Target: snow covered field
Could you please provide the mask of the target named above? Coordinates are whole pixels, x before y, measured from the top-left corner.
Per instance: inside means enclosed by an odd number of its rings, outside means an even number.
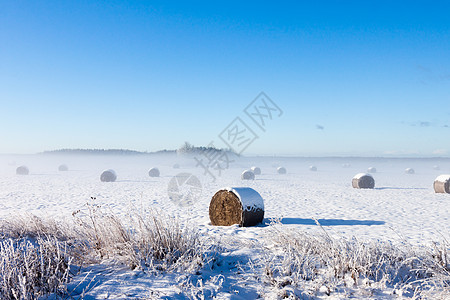
[[[268,226],[272,219],[279,221],[278,228],[285,230],[293,229],[313,236],[325,233],[333,237],[356,238],[361,241],[389,241],[396,245],[411,247],[427,248],[434,242],[450,241],[450,195],[433,193],[433,181],[439,174],[450,174],[450,159],[327,158],[300,158],[250,157],[237,159],[214,181],[198,167],[193,159],[168,155],[162,156],[84,156],[30,155],[26,156],[0,156],[0,218],[5,220],[21,215],[32,214],[40,217],[72,222],[72,213],[78,210],[86,210],[86,202],[100,205],[105,210],[125,220],[127,215],[137,212],[144,214],[151,210],[162,212],[178,219],[181,224],[192,226],[200,231],[203,236],[221,241],[221,266],[213,270],[206,268],[189,279],[187,274],[170,273],[152,274],[115,265],[105,264],[84,267],[79,275],[73,279],[74,284],[80,281],[87,275],[96,285],[90,287],[85,282],[79,286],[87,288],[87,299],[165,298],[195,298],[202,294],[222,298],[243,299],[281,297],[280,294],[267,292],[259,279],[252,280],[251,270],[258,269],[248,267],[248,262],[262,255],[260,245],[270,247],[269,239],[275,226]],[[216,227],[210,225],[208,212],[209,202],[216,191],[223,187],[239,187],[249,186],[260,193],[264,200],[265,210],[264,223],[257,227],[241,228],[236,226]],[[202,186],[201,194],[191,206],[182,207],[169,199],[167,189],[171,178],[181,172],[192,173],[200,179]],[[369,167],[375,167],[378,171],[372,174],[375,179],[375,190],[352,189],[351,179],[357,173],[366,172]],[[241,172],[253,166],[261,167],[262,173],[253,181],[244,181],[240,179]],[[100,173],[107,169],[114,169],[118,177],[116,182],[108,183],[100,182]],[[15,169],[21,165],[26,165],[30,171],[28,176],[15,175]],[[158,167],[161,172],[161,177],[150,178],[147,171],[152,167]],[[373,298],[388,297],[392,289],[378,292]],[[286,166],[287,174],[283,175],[275,173],[278,166]],[[59,164],[67,164],[70,169],[66,172],[58,171]],[[340,298],[350,296],[341,291],[330,296]],[[416,174],[405,174],[405,168],[413,168]],[[328,298],[327,294],[322,291],[313,296]],[[355,293],[354,297],[365,298],[370,296]],[[310,171],[310,165],[316,166],[318,171]],[[180,169],[172,168],[175,163],[180,164]],[[250,275],[242,277],[243,269]],[[193,286],[184,289],[188,281]]]

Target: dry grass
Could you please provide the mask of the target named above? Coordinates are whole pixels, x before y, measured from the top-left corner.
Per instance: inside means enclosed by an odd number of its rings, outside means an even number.
[[[444,298],[450,294],[450,265],[448,261],[448,243],[444,242],[427,250],[415,248],[409,245],[395,246],[391,243],[380,241],[362,242],[356,239],[334,238],[326,233],[314,236],[301,231],[288,229],[277,222],[271,225],[270,235],[274,246],[266,251],[266,255],[261,261],[260,267],[263,281],[278,290],[281,297],[288,296],[299,297],[338,294],[348,297],[357,295],[366,298],[376,298],[377,293],[389,291],[393,295],[399,295],[417,299],[425,297]]]

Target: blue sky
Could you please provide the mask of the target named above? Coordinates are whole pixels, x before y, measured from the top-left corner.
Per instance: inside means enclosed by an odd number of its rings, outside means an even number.
[[[172,1],[47,1],[0,1],[0,153],[29,153],[62,148],[126,148],[144,151],[178,148],[185,140],[198,146],[213,142],[217,147],[226,147],[217,136],[238,116],[260,137],[247,148],[246,153],[274,155],[450,156],[450,5],[442,2],[410,1],[325,1],[314,3],[296,1],[252,2],[230,1],[194,1],[189,3]],[[283,115],[269,122],[264,133],[242,111],[262,90],[283,110]]]

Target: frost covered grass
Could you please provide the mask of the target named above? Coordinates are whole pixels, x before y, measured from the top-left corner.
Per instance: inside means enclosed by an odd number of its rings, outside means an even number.
[[[128,214],[123,219],[89,202],[85,209],[73,213],[73,223],[49,221],[33,216],[0,222],[1,236],[0,299],[32,299],[51,294],[57,297],[68,298],[76,296],[68,284],[78,271],[85,267],[101,265],[124,267],[129,270],[150,277],[161,278],[161,275],[176,279],[176,292],[192,299],[232,293],[236,286],[246,286],[255,291],[254,295],[269,299],[296,298],[303,299],[329,297],[347,298],[351,297],[377,299],[381,298],[444,299],[450,297],[450,276],[449,245],[446,240],[428,247],[413,247],[405,243],[397,245],[387,241],[372,240],[364,241],[333,236],[323,229],[323,234],[313,234],[287,226],[275,221],[267,227],[260,228],[264,233],[260,241],[250,241],[237,235],[224,236],[219,247],[216,239],[206,232],[201,233],[193,226],[181,225],[176,219],[155,211]],[[81,298],[96,285],[84,282],[80,274],[77,286],[89,286],[88,290],[76,295]]]
[[[67,284],[70,278],[70,269],[71,259],[67,252],[67,245],[63,242],[58,241],[56,238],[40,236],[34,239],[22,238],[17,239],[7,238],[0,241],[0,299],[36,299],[47,294],[61,295],[65,293]]]
[[[406,297],[414,299],[429,298],[443,299],[450,295],[450,263],[448,259],[448,243],[444,242],[427,249],[418,249],[408,245],[396,246],[386,241],[376,241],[362,242],[355,238],[349,239],[341,237],[334,238],[324,231],[322,235],[313,235],[297,230],[289,229],[275,221],[270,227],[269,233],[272,246],[266,249],[265,254],[257,264],[263,282],[272,288],[280,298],[291,297],[311,297],[336,295],[348,297],[371,298],[376,298],[381,295]]]
[[[114,214],[107,213],[98,206],[89,203],[86,211],[78,211],[73,214],[75,227],[66,223],[43,219],[35,216],[19,217],[12,220],[0,220],[1,237],[0,244],[1,257],[0,272],[0,299],[35,299],[47,294],[60,295],[70,295],[65,286],[75,274],[68,272],[79,267],[100,264],[125,265],[134,270],[140,270],[151,275],[164,272],[194,272],[203,266],[209,251],[196,231],[187,226],[181,226],[178,221],[160,213],[138,214],[129,217],[127,225]]]

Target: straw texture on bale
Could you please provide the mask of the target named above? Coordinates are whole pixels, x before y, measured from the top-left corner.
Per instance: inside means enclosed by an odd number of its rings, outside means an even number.
[[[29,170],[28,167],[24,166],[19,166],[16,170],[16,174],[21,175],[27,175],[29,174]]]
[[[244,180],[254,180],[255,178],[255,174],[250,170],[245,170],[241,175],[241,179]]]
[[[278,167],[277,169],[277,173],[280,174],[286,174],[287,172],[285,168],[283,167]]]
[[[58,169],[60,171],[68,171],[68,166],[64,164],[63,164],[59,166]]]
[[[101,174],[100,179],[103,182],[114,182],[117,178],[117,176],[114,170],[110,169],[105,171]]]
[[[150,177],[158,177],[160,176],[160,172],[158,168],[151,168],[148,173]]]
[[[250,188],[239,188],[227,189],[229,188],[220,190],[212,197],[209,208],[209,214],[212,225],[219,226],[229,226],[235,224],[244,227],[253,226],[261,223],[264,217],[264,207],[263,200],[259,194],[254,190]]]
[[[373,189],[375,186],[375,181],[373,177],[369,174],[364,173],[360,173],[356,175],[355,175],[352,180],[352,184],[353,188],[364,189]]]
[[[377,171],[375,167],[369,167],[368,170],[369,173],[376,173]]]
[[[255,175],[261,175],[261,169],[259,167],[253,166],[252,168],[251,166],[251,170],[254,174]]]
[[[435,193],[450,193],[450,175],[439,175],[435,180],[433,185]]]
[[[414,169],[410,168],[406,168],[408,169],[405,169],[405,173],[408,174],[415,174],[415,173]]]
[[[317,171],[317,167],[315,166],[310,166],[309,169],[311,171]]]

